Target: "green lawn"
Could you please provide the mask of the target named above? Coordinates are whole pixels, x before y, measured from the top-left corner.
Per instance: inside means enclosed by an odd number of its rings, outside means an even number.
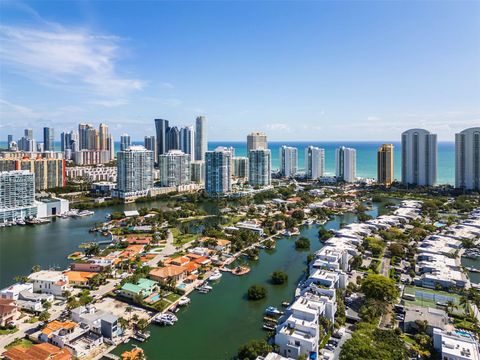
[[[172,228],[171,230],[174,238],[173,243],[173,245],[178,246],[180,246],[190,242],[194,240],[198,237],[198,234],[191,234],[189,233],[185,234],[181,234],[180,230],[177,228]]]
[[[14,346],[20,346],[25,348],[29,348],[35,344],[31,341],[25,338],[21,338],[23,339],[18,339],[14,341],[5,347],[7,349],[8,349]]]
[[[155,303],[155,308],[160,310],[160,311],[165,309],[166,308],[172,303],[164,299],[161,300]],[[159,306],[160,304],[160,308]]]
[[[11,329],[0,329],[0,335],[7,335],[12,334],[18,331],[18,329],[19,328],[15,327]]]
[[[170,301],[170,302],[174,302],[180,298],[180,295],[179,295],[175,293],[170,293],[170,294],[166,296],[166,299]]]

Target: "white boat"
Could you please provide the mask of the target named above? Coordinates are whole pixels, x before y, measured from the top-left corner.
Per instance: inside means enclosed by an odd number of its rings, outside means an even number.
[[[79,212],[75,215],[79,217],[89,216],[94,214],[94,212],[89,210],[84,210]]]
[[[185,298],[181,298],[178,303],[179,306],[184,306],[190,303],[191,300],[187,297],[183,297]]]
[[[174,325],[177,320],[178,322],[178,319],[174,314],[170,313],[166,312],[168,313],[162,313],[155,316],[152,320],[152,321],[161,325],[170,325],[168,326]]]
[[[217,270],[215,271],[210,275],[209,279],[210,281],[214,281],[219,280],[222,276],[221,272]]]
[[[205,284],[201,286],[196,289],[201,293],[207,293],[213,289],[212,287],[206,284]]]

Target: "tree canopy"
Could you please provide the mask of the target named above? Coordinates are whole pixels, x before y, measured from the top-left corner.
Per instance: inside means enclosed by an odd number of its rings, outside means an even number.
[[[261,285],[256,284],[249,287],[247,295],[248,295],[248,299],[253,300],[258,300],[266,297],[267,293],[267,289]]]
[[[390,302],[397,298],[399,296],[399,292],[394,281],[384,276],[376,274],[370,274],[367,278],[363,280],[361,287],[361,291],[365,294],[366,298],[369,299],[380,300]]]
[[[365,323],[359,323],[356,331],[352,334],[352,338],[346,341],[342,348],[340,355],[340,360],[356,360],[360,359],[379,360],[402,360],[407,359],[407,351],[403,342],[394,330],[387,330],[377,329],[376,325]]]
[[[259,356],[264,356],[273,350],[272,346],[271,346],[264,340],[251,340],[245,344],[240,347],[238,351],[237,358],[240,360],[255,360]]]

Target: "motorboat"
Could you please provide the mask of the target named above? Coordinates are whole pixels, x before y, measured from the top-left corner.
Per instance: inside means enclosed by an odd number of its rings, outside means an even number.
[[[265,323],[266,324],[263,324],[262,328],[267,331],[274,331],[276,327],[274,325]]]
[[[162,313],[155,316],[152,320],[152,321],[161,325],[165,325],[170,326],[174,325],[177,320],[178,322],[178,318],[173,314],[168,312],[166,313]]]
[[[209,276],[209,280],[212,281],[214,281],[219,280],[222,276],[221,272],[217,270],[216,270]]]
[[[191,300],[189,299],[191,298],[185,297],[183,298],[181,298],[178,303],[179,306],[184,306],[189,304]]]
[[[204,284],[197,288],[197,290],[201,293],[207,293],[213,289],[212,287],[206,284]]]
[[[265,309],[265,314],[268,315],[274,316],[278,316],[283,314],[284,313],[275,307],[271,306],[270,306]]]
[[[79,217],[89,216],[94,214],[94,212],[90,210],[83,210],[79,212],[75,215]]]

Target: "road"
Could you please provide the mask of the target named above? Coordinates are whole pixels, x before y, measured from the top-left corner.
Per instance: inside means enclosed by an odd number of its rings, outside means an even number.
[[[15,340],[20,338],[24,338],[28,333],[36,329],[40,322],[37,321],[36,323],[17,323],[18,331],[12,334],[0,336],[0,354],[5,350],[5,347]],[[64,308],[63,302],[55,301],[51,308],[49,310],[50,316],[50,320],[54,320],[58,318],[62,312]]]
[[[339,341],[339,343],[335,349],[333,359],[337,360],[339,357],[341,350],[342,347],[345,342],[352,337],[351,332],[347,327],[344,334],[342,337]]]
[[[380,274],[386,277],[389,277],[390,262],[390,258],[382,257],[380,269]]]

